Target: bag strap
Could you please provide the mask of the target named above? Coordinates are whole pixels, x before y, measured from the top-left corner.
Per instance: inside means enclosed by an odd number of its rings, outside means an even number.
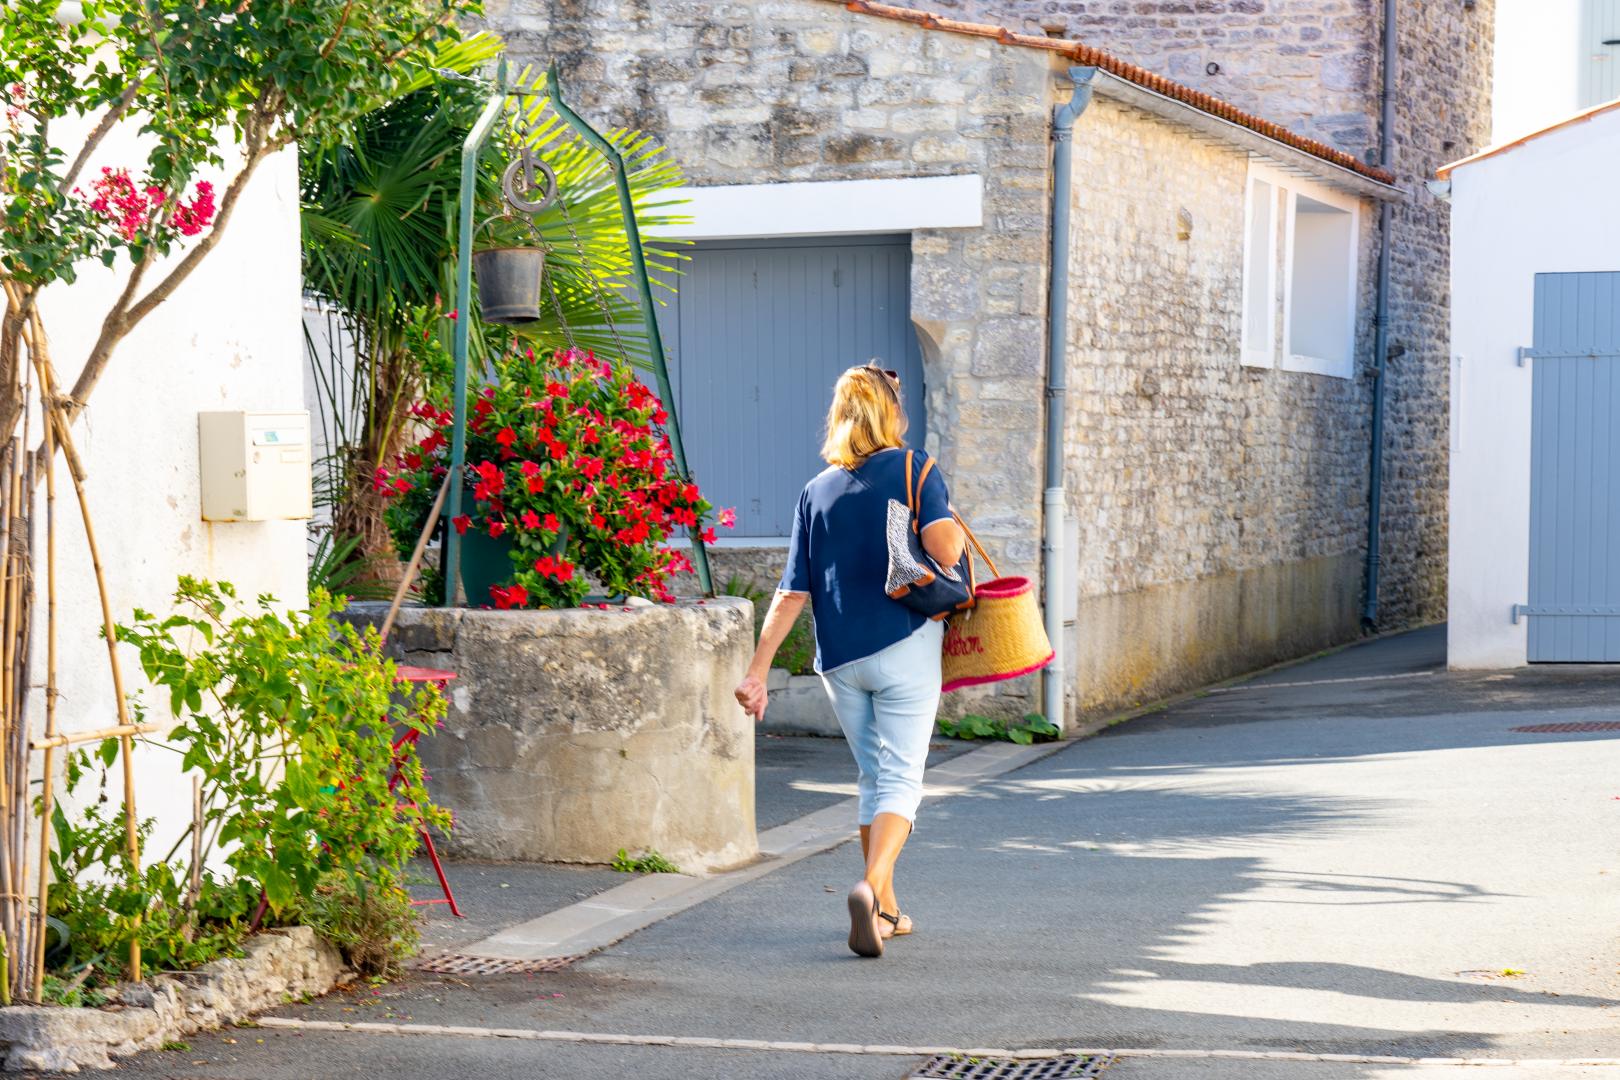
[[[915,496],[910,508],[913,529],[920,534],[920,503],[924,484],[927,477],[934,467],[935,463],[934,459],[930,457],[924,464],[915,484]]]
[[[953,516],[966,535],[972,546],[991,571],[992,577],[997,578],[1001,576],[996,565],[974,533],[959,514],[953,513]]]
[[[914,496],[912,482],[914,455],[914,451],[907,449],[906,454],[905,481],[906,487],[906,503],[912,522],[914,533],[917,529],[916,518],[916,502]]]
[[[935,465],[935,460],[931,457],[925,462],[920,474],[913,485],[914,451],[908,449],[906,456],[906,473],[907,503],[914,533],[920,533],[919,509],[923,483]],[[960,515],[953,510],[952,516],[963,531],[973,548],[989,569],[993,578],[1000,578],[1000,573],[995,563],[976,536]],[[969,561],[970,589],[976,589],[976,576],[971,558]]]

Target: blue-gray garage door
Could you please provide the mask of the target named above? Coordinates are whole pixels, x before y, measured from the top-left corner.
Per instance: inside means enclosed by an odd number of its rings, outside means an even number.
[[[845,368],[875,358],[903,374],[913,442],[920,445],[924,431],[921,355],[909,317],[910,247],[907,235],[796,240],[703,242],[689,248],[675,299],[660,313],[690,466],[714,504],[738,508],[737,538],[787,537],[801,488],[823,465],[818,456],[832,384]]]
[[[1533,359],[1533,394],[1528,659],[1533,662],[1620,662],[1620,431],[1620,296],[1620,273],[1561,273],[1536,275]]]

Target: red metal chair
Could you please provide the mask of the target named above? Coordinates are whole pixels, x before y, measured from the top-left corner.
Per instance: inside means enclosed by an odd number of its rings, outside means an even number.
[[[462,916],[428,830],[424,828],[420,833],[443,894],[443,899],[412,900],[413,906],[447,904],[453,916],[458,918]],[[441,693],[446,693],[449,681],[456,677],[456,673],[445,670],[402,665],[396,668],[398,681],[408,683],[433,683]],[[388,786],[391,792],[401,781],[403,762],[402,751],[405,746],[416,747],[421,733],[418,729],[408,729],[393,742],[394,760]]]

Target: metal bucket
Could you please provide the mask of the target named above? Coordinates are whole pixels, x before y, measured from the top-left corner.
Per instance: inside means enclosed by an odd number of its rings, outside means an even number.
[[[480,250],[474,253],[473,260],[476,268],[480,314],[483,321],[503,325],[512,325],[533,322],[540,318],[540,303],[545,256],[543,249],[510,247]]]

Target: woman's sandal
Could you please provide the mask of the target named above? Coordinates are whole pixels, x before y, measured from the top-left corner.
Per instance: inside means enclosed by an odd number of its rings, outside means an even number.
[[[891,914],[879,910],[876,915],[890,924],[892,928],[888,933],[881,935],[886,939],[891,937],[908,936],[913,932],[913,922],[911,917],[902,912]]]
[[[884,951],[883,937],[879,930],[877,920],[880,913],[876,897],[869,883],[863,879],[853,887],[848,896],[848,906],[851,922],[848,944],[850,949],[859,956],[873,958],[881,957]]]

